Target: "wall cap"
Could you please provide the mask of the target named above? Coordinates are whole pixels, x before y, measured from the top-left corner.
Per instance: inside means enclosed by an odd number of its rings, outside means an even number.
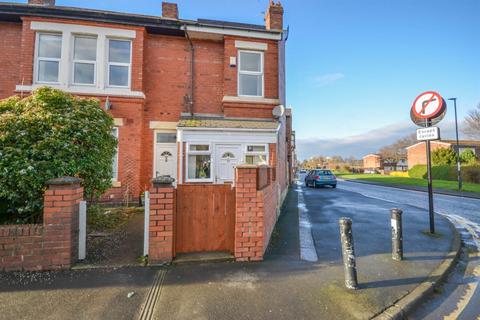
[[[72,185],[81,184],[83,181],[83,179],[74,177],[58,177],[60,178],[56,178],[48,180],[46,184],[49,185]]]
[[[158,187],[173,186],[173,182],[175,182],[175,179],[170,176],[159,176],[152,179],[152,185],[153,183],[154,187]]]

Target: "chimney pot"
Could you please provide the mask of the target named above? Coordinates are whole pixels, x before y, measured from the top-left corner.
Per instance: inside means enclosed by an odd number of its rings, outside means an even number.
[[[284,10],[279,0],[276,4],[274,0],[270,0],[269,6],[265,16],[266,28],[268,30],[283,30],[283,16]]]
[[[32,5],[47,6],[55,6],[55,0],[28,0],[28,4]]]
[[[179,17],[178,7],[176,3],[162,2],[162,16],[163,18],[178,19]]]

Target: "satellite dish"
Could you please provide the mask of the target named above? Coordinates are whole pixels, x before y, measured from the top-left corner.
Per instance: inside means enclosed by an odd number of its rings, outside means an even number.
[[[285,112],[285,107],[282,105],[277,105],[272,111],[273,116],[278,119],[279,118],[283,116]]]

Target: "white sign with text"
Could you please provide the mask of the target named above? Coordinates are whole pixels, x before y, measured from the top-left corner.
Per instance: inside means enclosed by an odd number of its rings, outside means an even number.
[[[417,139],[418,141],[422,141],[439,140],[440,138],[440,131],[439,127],[429,127],[425,128],[417,129]]]

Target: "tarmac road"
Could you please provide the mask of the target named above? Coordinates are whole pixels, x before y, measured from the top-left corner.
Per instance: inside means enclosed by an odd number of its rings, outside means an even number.
[[[465,246],[458,265],[443,287],[438,290],[434,296],[420,307],[411,315],[411,319],[480,319],[480,263],[479,259],[480,239],[480,199],[476,199],[445,195],[434,194],[434,208],[436,212],[445,216],[454,223],[461,235]],[[339,181],[338,189],[353,192],[372,198],[388,201],[397,207],[410,206],[428,209],[428,200],[426,192],[411,191],[367,184],[344,181]]]

